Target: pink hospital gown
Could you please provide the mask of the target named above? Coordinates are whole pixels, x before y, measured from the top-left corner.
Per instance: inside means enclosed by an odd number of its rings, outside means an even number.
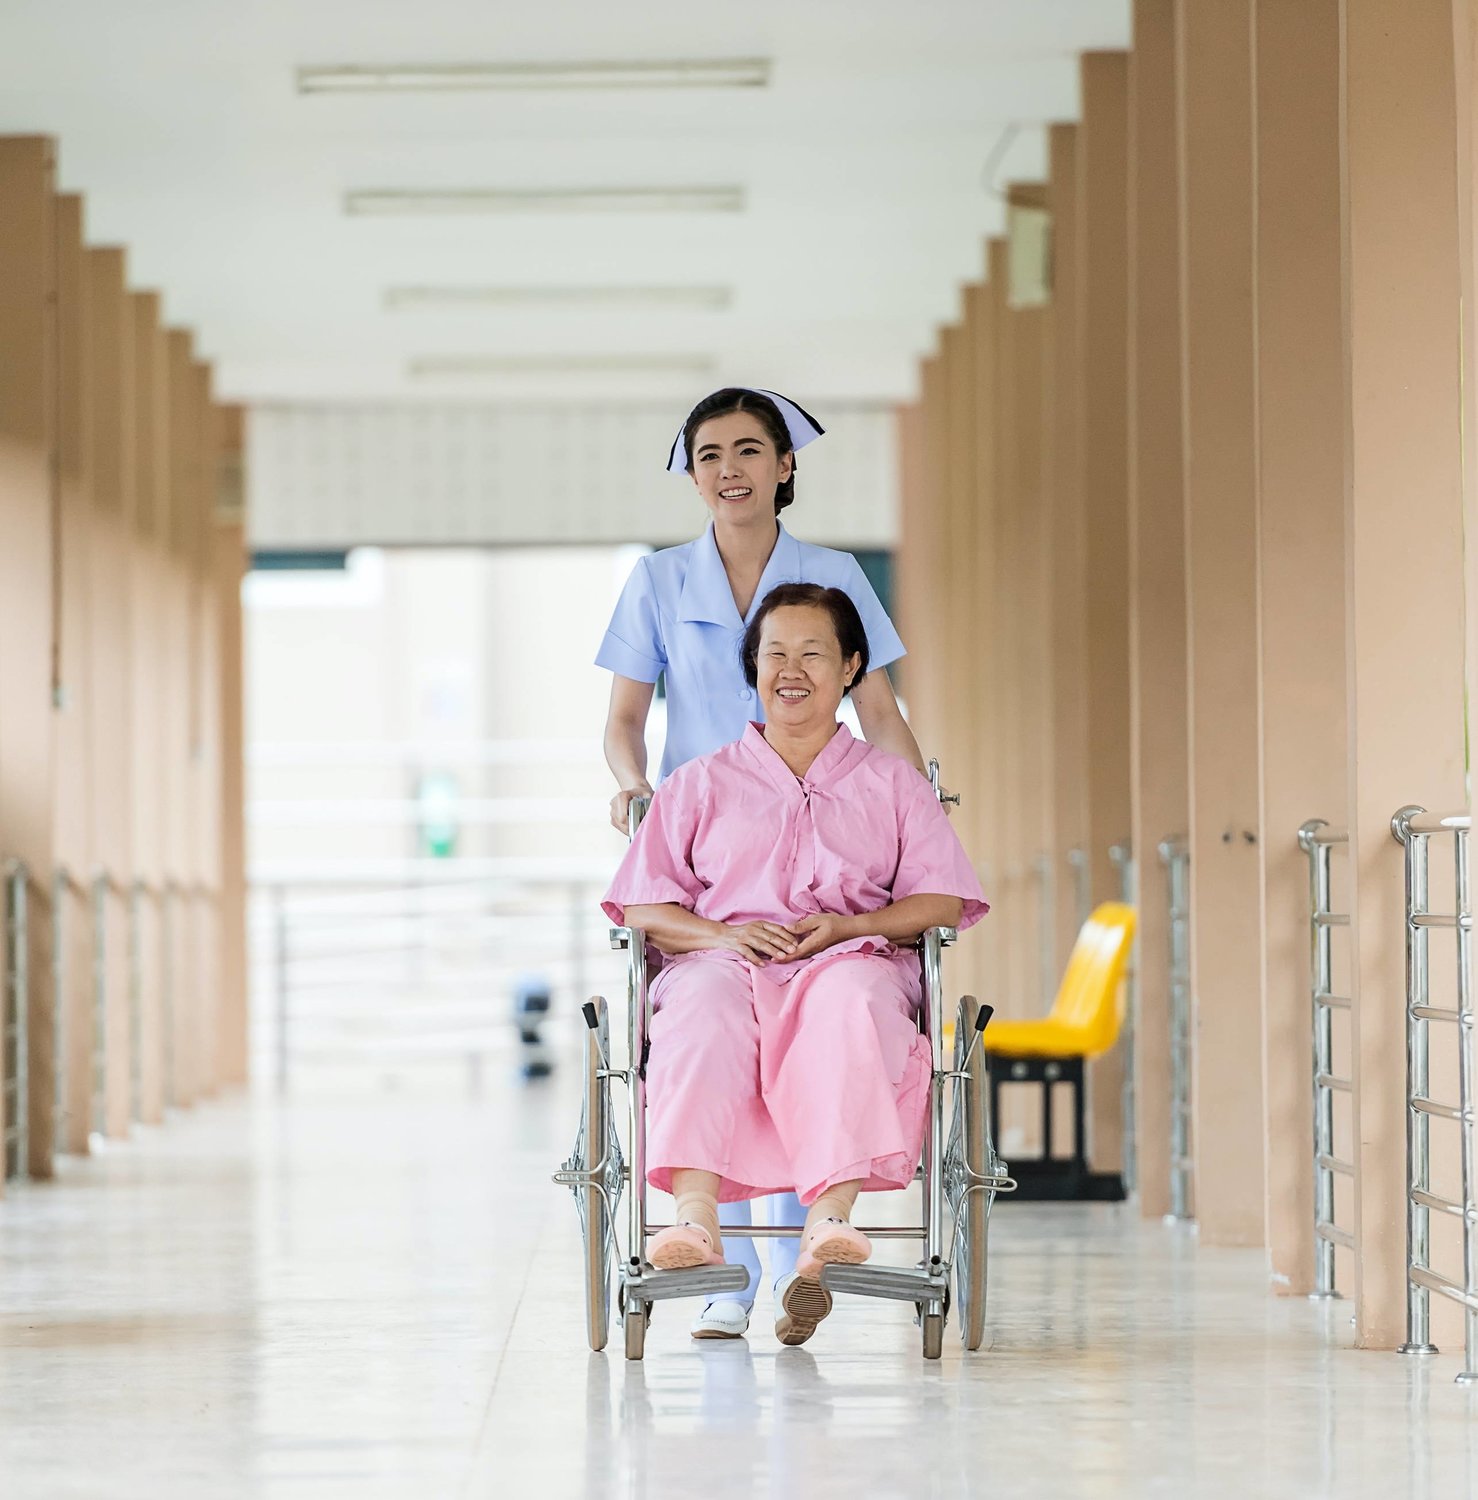
[[[854,938],[806,960],[753,965],[732,951],[713,949],[665,959],[652,987],[653,1016],[647,1077],[648,1182],[669,1191],[674,1169],[699,1168],[718,1173],[723,1202],[794,1190],[806,1204],[835,1183],[862,1179],[867,1190],[904,1187],[912,1180],[922,1144],[932,1071],[929,1046],[916,1027],[921,987],[918,956],[878,936]],[[926,781],[906,762],[854,738],[841,724],[803,779],[797,779],[753,723],[739,741],[683,765],[662,784],[602,903],[608,917],[624,926],[627,906],[676,903],[707,919],[734,925],[761,919],[785,924],[811,913],[863,914],[918,893],[962,899],[961,929],[987,912],[973,868]]]

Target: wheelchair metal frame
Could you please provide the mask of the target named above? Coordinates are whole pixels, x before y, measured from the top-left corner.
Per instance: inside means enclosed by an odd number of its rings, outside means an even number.
[[[983,1338],[989,1210],[996,1194],[1016,1187],[994,1148],[982,1036],[992,1012],[967,995],[959,1003],[953,1067],[944,1058],[942,951],[958,940],[953,927],[927,929],[918,942],[922,971],[921,1028],[931,1048],[930,1100],[922,1163],[914,1179],[923,1181],[923,1223],[915,1226],[857,1226],[872,1238],[918,1240],[924,1250],[917,1268],[828,1264],[820,1279],[829,1290],[915,1303],[925,1358],[939,1358],[951,1300],[950,1279],[954,1270],[962,1339],[967,1349],[978,1348]],[[587,1328],[592,1349],[606,1345],[611,1261],[618,1260],[618,1294],[627,1358],[641,1359],[652,1305],[663,1300],[743,1292],[749,1279],[744,1267],[725,1265],[662,1272],[646,1262],[645,1243],[665,1226],[647,1217],[645,1091],[651,1011],[644,932],[631,926],[611,929],[611,947],[627,952],[628,1066],[611,1064],[607,1003],[600,995],[585,1004],[585,1101],[574,1150],[552,1180],[570,1188],[577,1198],[586,1250]],[[612,1080],[627,1085],[627,1153],[623,1153],[609,1091]],[[741,1231],[744,1238],[800,1237],[800,1227],[752,1226]],[[616,1256],[619,1199],[627,1187],[625,1255]],[[628,827],[634,837],[647,801],[634,798]],[[942,802],[952,800],[939,789],[937,763],[931,762],[931,781]],[[946,1205],[954,1219],[946,1243]]]

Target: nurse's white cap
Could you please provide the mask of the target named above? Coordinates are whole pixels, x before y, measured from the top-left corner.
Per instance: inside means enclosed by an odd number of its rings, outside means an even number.
[[[796,403],[778,393],[758,388],[730,387],[725,389],[744,389],[766,397],[776,405],[786,425],[793,450],[797,450],[824,434],[825,430],[814,418]],[[672,473],[685,473],[688,467],[682,428],[680,428],[670,453],[668,471]]]

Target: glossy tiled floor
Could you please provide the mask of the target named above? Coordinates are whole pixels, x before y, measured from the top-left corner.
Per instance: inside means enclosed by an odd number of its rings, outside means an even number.
[[[952,1337],[939,1365],[922,1364],[909,1314],[896,1305],[848,1300],[806,1349],[780,1350],[762,1313],[747,1343],[693,1345],[684,1306],[659,1308],[643,1365],[586,1351],[576,1291],[576,1222],[570,1198],[547,1181],[574,1128],[563,1089],[523,1092],[508,1086],[482,1102],[391,1093],[281,1107],[267,1100],[212,1105],[91,1162],[70,1163],[58,1185],[20,1189],[0,1205],[0,1494],[7,1500],[77,1497],[548,1497],[877,1497],[1467,1495],[1478,1468],[1478,1397],[1453,1385],[1450,1357],[1423,1365],[1349,1350],[1348,1308],[1265,1297],[1259,1255],[1198,1250],[1189,1238],[1108,1207],[1003,1207],[992,1220],[992,1349],[964,1359]]]

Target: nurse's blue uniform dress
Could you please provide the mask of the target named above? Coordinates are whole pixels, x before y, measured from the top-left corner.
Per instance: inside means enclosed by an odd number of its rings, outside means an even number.
[[[744,630],[768,592],[782,583],[802,582],[843,589],[858,609],[869,643],[869,670],[886,666],[906,654],[902,642],[856,559],[849,553],[800,542],[779,525],[777,541],[755,593],[748,616],[740,617],[711,525],[693,542],[651,553],[638,562],[626,584],[596,658],[597,665],[632,680],[654,684],[665,672],[668,728],[658,781],[695,756],[705,755],[741,738],[749,722],[763,720],[763,706],[745,681],[740,656]],[[725,1237],[726,1255],[749,1269],[750,1283],[740,1300],[753,1305],[761,1270],[752,1240]],[[798,1239],[775,1240],[771,1261],[777,1280],[792,1271],[799,1251]],[[770,1200],[777,1223],[803,1224],[805,1212],[794,1194]],[[722,1205],[721,1218],[726,1227],[750,1224],[748,1202]]]

